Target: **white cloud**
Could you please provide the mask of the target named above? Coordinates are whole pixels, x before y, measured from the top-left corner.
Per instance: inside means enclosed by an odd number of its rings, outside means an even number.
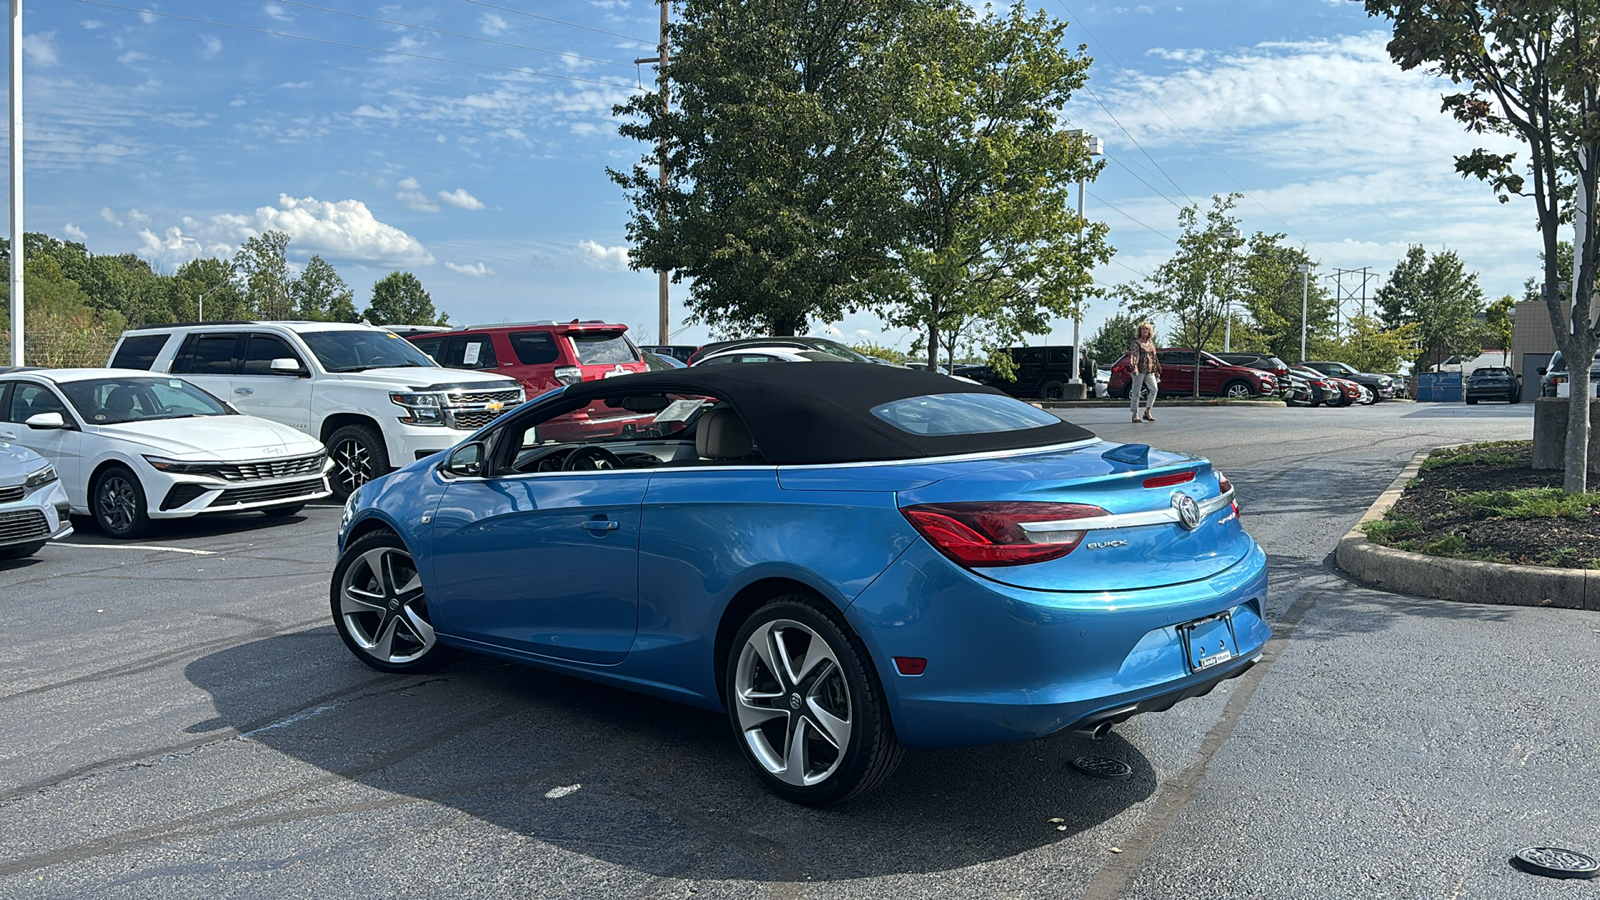
[[[412,191],[417,191],[421,189],[421,183],[414,177],[409,176],[397,183],[397,187],[403,190]]]
[[[158,233],[146,224],[149,218],[132,210],[125,218],[136,227],[141,255],[163,264],[175,264],[201,256],[227,257],[245,240],[270,230],[283,231],[291,236],[291,252],[317,253],[332,259],[386,266],[419,266],[432,264],[435,258],[419,241],[400,229],[377,220],[363,202],[354,199],[332,202],[280,194],[277,207],[261,206],[251,214],[218,214],[203,220],[187,216]],[[115,223],[117,218],[108,208],[101,216]]]
[[[285,22],[292,21],[292,15],[285,7],[280,4],[271,2],[263,4],[262,11],[271,18],[281,22]]]
[[[484,13],[480,21],[480,29],[485,35],[498,36],[507,32],[510,27],[506,19],[494,13]]]
[[[54,44],[55,32],[48,32],[25,35],[23,39],[23,50],[26,58],[36,66],[47,67],[54,66],[59,63],[58,53]]]
[[[200,39],[203,45],[203,56],[208,59],[214,58],[220,54],[223,48],[222,41],[217,37],[210,35],[201,35]]]
[[[1194,63],[1204,59],[1209,51],[1197,48],[1189,48],[1169,49],[1156,47],[1149,50],[1145,54],[1167,60],[1188,63]]]
[[[88,237],[87,233],[73,223],[69,222],[63,226],[63,233],[77,241],[81,242],[86,241]]]
[[[480,278],[495,275],[494,271],[481,262],[469,264],[459,264],[452,262],[445,262],[445,267],[450,270],[467,276]]]
[[[247,105],[247,101],[242,98],[235,98],[229,102],[230,107],[242,107]]]
[[[463,188],[459,188],[454,191],[439,191],[437,195],[439,199],[448,204],[459,208],[471,210],[480,210],[484,208],[484,204]]]
[[[83,28],[87,30],[95,30],[103,27],[105,23],[100,20],[88,19],[90,20],[84,20],[80,23]]]
[[[158,17],[152,13],[147,11],[141,11],[139,15],[142,23],[148,25],[153,25],[160,21]]]
[[[592,268],[607,271],[624,271],[628,269],[629,256],[627,247],[623,246],[608,247],[590,240],[581,240],[578,245],[580,255],[586,265]]]
[[[420,191],[411,190],[397,192],[394,196],[408,208],[414,211],[433,213],[439,212],[441,208]]]
[[[124,224],[109,207],[102,207],[99,214],[101,219],[109,223],[120,226]]]
[[[151,58],[148,54],[138,51],[128,51],[118,56],[117,61],[126,65],[134,63],[147,61]]]

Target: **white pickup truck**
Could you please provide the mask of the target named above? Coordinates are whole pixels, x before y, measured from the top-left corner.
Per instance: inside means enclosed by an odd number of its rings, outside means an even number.
[[[125,331],[113,350],[109,366],[178,375],[249,414],[285,424],[320,438],[335,463],[329,478],[336,497],[342,500],[363,483],[395,468],[452,446],[525,399],[521,383],[505,376],[442,368],[413,345],[389,331],[362,324],[275,321],[269,322],[224,322],[154,326]]]

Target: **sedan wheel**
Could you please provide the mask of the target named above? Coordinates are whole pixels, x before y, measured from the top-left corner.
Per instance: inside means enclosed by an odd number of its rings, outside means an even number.
[[[808,597],[794,595],[769,603],[753,614],[740,631],[729,659],[727,693],[731,724],[748,759],[771,790],[792,801],[816,807],[842,801],[876,787],[898,764],[903,753],[889,723],[877,677],[865,653],[843,625]]]
[[[92,498],[92,510],[99,526],[107,535],[116,538],[136,538],[148,532],[150,523],[143,491],[134,473],[121,466],[114,466],[105,470],[95,481]]]
[[[1247,399],[1253,396],[1254,394],[1249,384],[1241,381],[1236,381],[1228,384],[1225,389],[1225,396],[1229,399]]]
[[[417,672],[435,668],[443,659],[431,621],[424,591],[414,561],[396,534],[378,531],[352,542],[341,556],[332,580],[332,611],[337,630],[349,649],[362,661],[376,669],[392,672]]]

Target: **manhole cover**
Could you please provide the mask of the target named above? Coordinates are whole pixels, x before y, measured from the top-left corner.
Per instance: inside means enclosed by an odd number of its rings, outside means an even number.
[[[1594,878],[1600,874],[1600,862],[1588,855],[1568,849],[1536,846],[1523,848],[1517,851],[1512,861],[1517,867],[1533,874],[1558,878]]]
[[[1130,778],[1133,772],[1132,767],[1120,760],[1106,757],[1080,757],[1072,760],[1071,765],[1082,773],[1101,779],[1122,780]]]

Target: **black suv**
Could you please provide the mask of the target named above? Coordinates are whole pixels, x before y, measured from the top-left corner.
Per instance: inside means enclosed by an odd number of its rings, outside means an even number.
[[[1065,385],[1072,379],[1072,345],[1052,345],[1007,348],[1015,367],[1015,380],[1006,380],[987,367],[955,372],[1020,398],[1051,400],[1061,400],[1065,393]],[[1094,386],[1094,371],[1087,357],[1080,359],[1080,376],[1087,389]]]

